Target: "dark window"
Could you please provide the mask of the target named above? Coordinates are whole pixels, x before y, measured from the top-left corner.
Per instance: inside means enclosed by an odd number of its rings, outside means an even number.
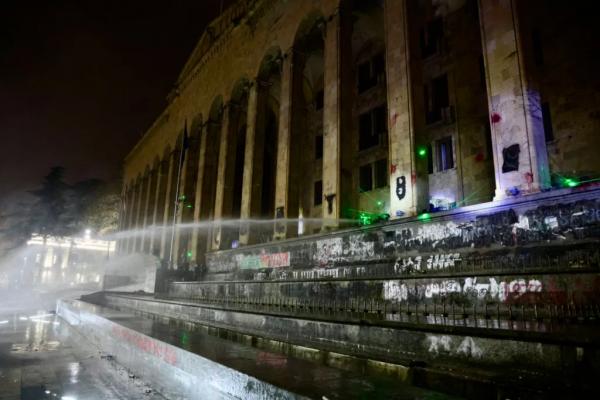
[[[382,159],[375,162],[375,184],[374,188],[380,188],[388,186],[388,164],[387,159]]]
[[[431,174],[434,172],[433,165],[433,159],[432,148],[431,144],[428,144],[427,147],[427,163],[428,173]]]
[[[318,160],[322,159],[323,155],[323,135],[318,135],[316,136],[315,137],[315,159]]]
[[[421,30],[420,37],[421,57],[424,59],[440,53],[444,33],[443,30],[443,21],[440,17],[427,23],[425,27]]]
[[[450,169],[454,167],[452,140],[451,136],[437,141],[437,145],[438,171],[442,171]]]
[[[424,87],[424,97],[426,116],[426,123],[429,124],[437,122],[441,120],[443,115],[443,110],[449,106],[448,78],[446,74],[434,79]]]
[[[373,189],[372,166],[372,164],[368,164],[360,167],[359,174],[359,192],[367,192]]]
[[[549,102],[544,102],[546,103],[542,103],[542,115],[545,138],[546,142],[554,140],[553,128],[552,123]]]
[[[322,110],[324,105],[324,92],[325,91],[321,90],[317,92],[315,98],[315,108],[318,112],[318,110]]]
[[[542,41],[540,32],[535,28],[532,32],[532,39],[533,55],[534,61],[536,66],[542,66],[544,63],[544,58]]]
[[[383,53],[378,53],[369,60],[358,65],[358,90],[360,94],[371,88],[383,83],[385,80],[385,62]]]
[[[322,181],[316,181],[314,184],[314,194],[313,192],[314,200],[314,205],[317,206],[322,204],[323,196],[323,192]]]
[[[359,118],[359,151],[371,148],[379,145],[384,142],[387,135],[387,111],[386,106],[380,106],[360,115]]]

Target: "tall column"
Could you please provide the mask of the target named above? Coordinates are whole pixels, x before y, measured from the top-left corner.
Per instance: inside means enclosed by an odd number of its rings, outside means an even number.
[[[256,200],[255,189],[257,181],[255,173],[256,156],[255,158],[256,146],[257,112],[258,96],[258,83],[256,79],[249,87],[247,113],[247,117],[244,162],[244,167],[241,208],[240,217],[243,221],[253,216],[253,209],[257,207],[253,204]],[[250,239],[250,225],[240,226],[240,235],[239,242],[242,244],[248,244]]]
[[[351,191],[352,168],[351,161],[348,157],[351,153],[346,147],[352,143],[351,138],[345,138],[351,131],[350,121],[351,115],[351,92],[352,82],[347,78],[351,78],[351,41],[347,39],[351,36],[351,15],[350,2],[340,2],[340,6],[327,22],[324,45],[324,72],[323,145],[323,193],[324,197],[323,206],[323,229],[333,228],[339,225],[339,219],[342,215],[342,205],[351,206],[353,195]]]
[[[145,196],[144,196],[146,184],[146,175],[140,180],[139,184],[137,200],[134,223],[133,228],[134,232],[133,241],[133,251],[134,253],[140,249],[139,242],[140,244],[139,229],[141,227],[142,219],[142,211],[144,204]]]
[[[173,177],[175,170],[174,160],[175,156],[175,152],[173,152],[169,155],[168,166],[168,174],[165,189],[165,199],[162,220],[163,229],[161,230],[160,251],[160,258],[164,260],[168,256],[170,249],[170,240],[171,234],[170,229],[172,228],[170,216],[172,208],[174,204],[174,189],[173,189],[176,178]]]
[[[529,87],[523,61],[520,55],[521,48],[517,14],[514,1],[506,0],[485,1],[479,0],[479,7],[483,49],[487,78],[490,116],[496,185],[496,200],[520,193],[533,193],[550,186],[550,180],[539,93]]]
[[[144,253],[146,250],[147,239],[147,235],[146,229],[148,225],[148,218],[151,194],[152,184],[154,174],[154,170],[150,170],[146,178],[146,187],[144,193],[144,202],[142,212],[143,213],[142,218],[141,229],[143,230],[140,236],[140,252]]]
[[[179,190],[177,194],[178,198],[175,201],[173,206],[175,207],[174,211],[176,214],[175,218],[176,224],[175,222],[176,229],[173,244],[172,256],[173,265],[178,266],[181,259],[180,255],[181,251],[180,246],[182,233],[181,228],[177,227],[182,223],[183,216],[184,202],[182,199],[186,190],[185,185],[187,173],[187,166],[190,161],[189,152],[186,152],[181,166],[181,171],[179,179]]]
[[[283,57],[281,79],[279,123],[278,129],[277,165],[276,178],[275,209],[275,217],[276,219],[297,217],[297,199],[291,199],[298,196],[294,193],[290,193],[290,174],[291,170],[290,159],[290,144],[293,120],[293,115],[292,111],[293,103],[292,99],[294,90],[294,82],[300,80],[294,70],[294,52],[292,47]],[[274,239],[284,239],[287,235],[288,227],[286,223],[275,222]]]
[[[122,232],[126,230],[127,218],[128,205],[129,197],[129,191],[124,184],[122,192],[120,206],[119,219],[118,232]],[[125,244],[126,242],[124,238],[118,238],[116,246],[116,253],[122,253],[125,249]]]
[[[214,217],[215,225],[213,229],[211,248],[213,250],[218,250],[221,244],[222,230],[222,226],[218,224],[225,216],[225,211],[231,208],[229,204],[231,200],[230,192],[233,189],[227,185],[230,185],[231,179],[228,179],[232,171],[231,162],[232,157],[228,157],[229,145],[232,134],[229,129],[230,121],[230,108],[233,104],[227,104],[224,108],[222,118],[217,175],[217,182],[215,198],[215,206]],[[235,147],[230,150],[235,152]]]
[[[156,181],[154,193],[152,193],[153,199],[153,206],[151,210],[150,220],[154,230],[150,233],[149,248],[149,254],[155,255],[156,251],[155,246],[156,239],[157,225],[159,225],[158,217],[159,209],[161,209],[159,202],[161,192],[163,184],[163,175],[165,174],[164,167],[165,167],[163,162],[159,162],[157,166],[156,173]]]
[[[139,186],[139,182],[137,183],[133,183],[130,192],[131,192],[130,199],[128,203],[127,219],[126,224],[127,237],[126,238],[126,253],[133,253],[133,237],[129,235],[134,226],[135,208],[138,194],[137,193]]]
[[[390,180],[390,218],[397,218],[407,216],[416,215],[419,210],[420,203],[418,194],[415,140],[410,75],[410,58],[406,0],[386,0],[384,14],[386,57],[388,120]]]
[[[201,209],[205,206],[204,202],[208,199],[203,198],[202,193],[203,184],[205,177],[205,171],[207,144],[207,123],[204,123],[200,128],[199,138],[200,142],[198,161],[198,172],[196,180],[193,219],[196,224],[201,221]],[[203,256],[200,252],[204,253],[205,249],[206,236],[201,234],[201,232],[206,232],[207,228],[201,228],[195,227],[192,231],[191,243],[192,255],[191,262],[197,265],[203,261]],[[201,246],[199,245],[200,237],[203,237],[204,241]]]

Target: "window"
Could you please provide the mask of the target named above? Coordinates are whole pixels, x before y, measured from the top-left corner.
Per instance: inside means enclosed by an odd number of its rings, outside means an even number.
[[[431,124],[442,120],[445,111],[449,106],[448,78],[446,74],[443,75],[432,80],[432,81],[425,85],[424,90],[425,113],[426,123]]]
[[[372,167],[371,163],[360,167],[359,174],[359,192],[367,192],[373,190]]]
[[[321,180],[319,181],[314,182],[313,203],[316,207],[317,206],[322,204],[323,196],[323,192],[322,181]]]
[[[443,171],[454,168],[452,140],[450,136],[445,138],[437,141],[437,161],[438,171]]]
[[[434,172],[433,165],[433,159],[432,148],[431,144],[428,144],[427,147],[427,162],[428,174],[432,174]]]
[[[319,160],[323,158],[323,135],[319,135],[315,136],[315,160]]]
[[[379,145],[384,142],[387,135],[387,111],[386,106],[379,106],[359,116],[359,151],[371,148]]]
[[[358,65],[358,92],[362,93],[373,87],[383,83],[385,80],[385,61],[383,53],[378,53],[369,60]]]
[[[318,111],[323,109],[324,103],[324,90],[320,90],[316,93],[315,100],[315,109]]]
[[[420,36],[421,58],[425,59],[440,53],[441,49],[444,32],[443,31],[443,21],[440,17],[431,21],[429,21],[421,31]]]
[[[543,124],[546,142],[553,141],[554,139],[553,128],[552,123],[549,102],[544,102],[541,107]]]
[[[367,192],[376,189],[388,186],[388,159],[381,159],[371,163],[361,166],[359,170],[359,192]]]

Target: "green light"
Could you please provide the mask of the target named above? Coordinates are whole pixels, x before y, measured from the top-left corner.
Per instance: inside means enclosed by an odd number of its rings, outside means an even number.
[[[187,208],[191,209],[193,207],[191,206],[193,205],[190,204],[186,205],[186,207]]]
[[[431,215],[428,213],[422,213],[424,214],[420,214],[418,217],[419,220],[427,220],[431,219]]]
[[[427,154],[427,148],[423,146],[420,146],[417,151],[418,156],[422,158],[424,158]]]
[[[563,180],[563,184],[568,187],[575,187],[579,185],[579,183],[577,180],[569,178],[567,178]]]
[[[192,256],[192,251],[189,251],[186,253],[188,258],[191,258]]]
[[[360,213],[359,214],[359,224],[362,225],[370,225],[372,222],[371,217],[368,213],[362,212]]]
[[[379,199],[376,203],[378,207],[381,207],[383,204],[384,203],[380,200]]]
[[[179,198],[179,200],[183,201],[186,200],[186,196],[185,195],[181,195]]]

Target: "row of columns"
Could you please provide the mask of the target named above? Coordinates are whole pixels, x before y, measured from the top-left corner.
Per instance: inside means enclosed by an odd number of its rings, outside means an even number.
[[[549,174],[538,96],[527,87],[527,77],[520,55],[520,41],[517,17],[513,0],[479,0],[481,32],[486,73],[496,184],[496,200],[515,192],[532,193],[549,186]],[[416,215],[427,203],[426,190],[418,184],[413,108],[408,20],[406,0],[386,0],[384,4],[388,114],[390,211],[391,217]],[[346,40],[351,28],[351,16],[346,1],[342,1],[339,9],[327,20],[324,45],[324,85],[323,194],[325,198],[323,209],[324,229],[336,228],[348,190],[353,190],[342,172],[351,167],[352,160],[346,159],[340,146],[351,130],[345,92],[352,84],[350,40]],[[143,229],[152,225],[168,226],[177,203],[174,194],[177,176],[177,151],[173,151],[158,167],[124,193],[124,213],[121,224],[123,230]],[[291,147],[291,132],[294,118],[293,89],[296,81],[293,52],[289,51],[282,63],[275,202],[275,219],[297,216],[294,194],[290,191],[292,153],[302,151]],[[231,199],[226,186],[231,169],[226,155],[236,149],[230,147],[229,112],[223,112],[222,116],[214,210],[206,211],[205,206],[213,203],[202,197],[202,189],[206,179],[205,168],[207,148],[207,134],[201,131],[198,157],[192,161],[189,157],[184,161],[197,163],[198,172],[193,218],[197,222],[203,217],[218,221],[227,218],[227,204]],[[247,89],[247,123],[241,207],[241,219],[254,217],[256,191],[255,161],[258,94],[258,82],[252,82]],[[135,235],[120,246],[123,252],[152,251],[164,259],[169,255],[168,230],[161,230],[159,235],[151,234],[146,243],[146,233]],[[221,246],[222,229],[218,225],[206,236],[196,228],[192,230],[188,247],[192,254],[190,262],[201,262],[199,254],[203,249],[216,250]],[[294,234],[286,231],[287,225],[274,223],[274,238],[283,238]],[[514,159],[515,144],[518,167],[508,171],[505,167],[507,157]],[[249,231],[242,229],[239,242],[244,245],[251,240]],[[176,230],[173,254],[180,254],[180,233]],[[180,183],[185,182],[185,171],[190,168],[183,168]],[[177,212],[176,222],[181,223],[181,213]]]

